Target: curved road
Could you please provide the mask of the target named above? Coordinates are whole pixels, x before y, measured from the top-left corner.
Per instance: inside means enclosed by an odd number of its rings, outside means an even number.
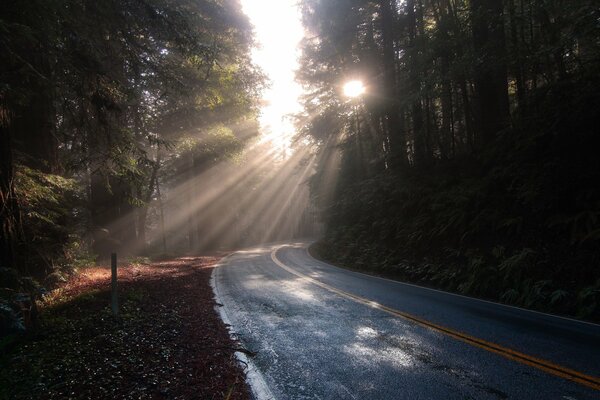
[[[250,362],[251,375],[257,397],[280,399],[564,399],[600,399],[600,326],[542,314],[347,271],[316,260],[308,255],[305,242],[257,248],[238,252],[226,258],[213,274],[213,283],[222,314],[244,347],[256,353]]]

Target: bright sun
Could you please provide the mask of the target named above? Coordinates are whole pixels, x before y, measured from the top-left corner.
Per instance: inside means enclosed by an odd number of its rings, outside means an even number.
[[[288,147],[294,128],[288,115],[301,111],[299,100],[302,90],[299,84],[295,82],[295,71],[298,67],[299,43],[303,36],[303,29],[297,0],[242,0],[243,11],[247,14],[254,27],[258,46],[252,53],[253,61],[261,67],[270,80],[270,86],[263,95],[263,105],[261,109],[260,121],[263,133],[276,147]]]
[[[344,95],[348,97],[353,98],[358,97],[365,93],[365,88],[361,80],[353,80],[346,83],[343,88]]]

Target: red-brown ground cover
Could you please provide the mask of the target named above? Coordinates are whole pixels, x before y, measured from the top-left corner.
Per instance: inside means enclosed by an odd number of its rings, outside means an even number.
[[[209,281],[213,266],[218,259],[209,257],[197,257],[146,265],[137,264],[119,268],[120,317],[115,320],[110,311],[110,268],[96,267],[87,269],[49,296],[42,306],[41,329],[19,340],[0,355],[0,398],[27,399],[250,399],[244,379],[244,374],[233,354],[238,344],[231,339],[225,326],[214,309],[215,303]]]

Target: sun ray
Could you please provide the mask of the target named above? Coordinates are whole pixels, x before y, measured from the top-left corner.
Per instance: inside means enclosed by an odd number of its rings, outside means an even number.
[[[186,179],[171,183],[167,180],[161,206],[165,214],[164,229],[168,242],[180,246],[189,241],[189,252],[210,248],[263,242],[295,236],[310,199],[307,182],[320,162],[331,164],[332,160],[324,160],[322,155],[314,155],[310,146],[292,142],[297,135],[291,115],[300,113],[299,99],[302,95],[302,89],[295,81],[295,71],[298,67],[298,45],[304,33],[296,0],[242,0],[244,10],[254,25],[258,47],[253,50],[253,61],[263,69],[272,83],[264,93],[259,119],[261,135],[250,141],[237,161],[222,160],[201,171],[194,170],[191,162],[188,170],[180,165],[177,175]],[[118,229],[131,222],[130,216],[124,216],[113,223],[109,229]],[[155,225],[151,235],[154,242],[162,233]],[[188,136],[202,138],[202,131],[190,131]],[[160,203],[156,200],[151,204],[156,214]],[[279,18],[271,18],[274,12]]]

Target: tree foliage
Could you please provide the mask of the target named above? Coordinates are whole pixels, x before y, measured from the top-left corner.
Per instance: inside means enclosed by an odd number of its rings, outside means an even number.
[[[3,5],[0,14],[0,50],[4,56],[0,70],[0,134],[3,162],[0,168],[0,222],[2,226],[2,265],[41,275],[58,260],[60,253],[72,248],[72,239],[87,242],[97,254],[133,247],[144,248],[146,244],[147,204],[156,197],[166,160],[178,151],[178,141],[191,137],[208,150],[207,163],[213,163],[232,146],[238,148],[237,131],[230,130],[220,139],[213,137],[214,126],[237,126],[255,114],[263,77],[250,60],[252,41],[251,27],[237,0],[212,1],[129,0],[123,1],[10,1]]]

